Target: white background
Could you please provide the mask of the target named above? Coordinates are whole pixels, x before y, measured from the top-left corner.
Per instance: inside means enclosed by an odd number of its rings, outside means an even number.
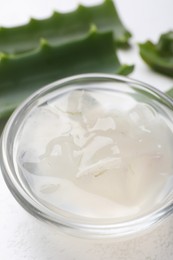
[[[73,260],[88,259],[92,260],[109,259],[124,260],[122,259],[134,260],[124,253],[124,257],[118,256],[116,249],[117,248],[114,244],[103,246],[99,243],[93,243],[76,239],[59,234],[56,230],[38,221],[26,213],[16,202],[7,188],[0,173],[0,260],[7,260]],[[116,0],[116,5],[124,23],[133,34],[132,47],[129,51],[122,51],[118,54],[123,63],[135,64],[136,68],[131,77],[148,83],[164,91],[173,85],[173,80],[165,76],[162,76],[152,71],[143,63],[138,54],[138,49],[136,43],[145,41],[147,39],[156,40],[160,34],[173,28],[173,0]],[[30,16],[37,18],[47,17],[51,14],[53,9],[56,9],[64,12],[74,9],[79,1],[69,0],[58,1],[54,0],[22,0],[0,0],[0,26],[9,26],[21,24],[27,22]],[[140,260],[146,259],[157,260],[165,260],[169,259],[165,255],[154,258],[149,258],[150,253],[150,249],[148,244],[148,253],[141,255]],[[98,1],[85,0],[79,2],[89,5],[102,2]],[[123,250],[127,250],[128,245],[127,243]]]

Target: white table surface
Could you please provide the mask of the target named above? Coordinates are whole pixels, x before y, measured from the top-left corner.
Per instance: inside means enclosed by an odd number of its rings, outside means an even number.
[[[112,244],[103,247],[100,243],[93,243],[76,239],[59,234],[54,228],[50,228],[48,225],[42,223],[35,219],[23,210],[15,200],[6,186],[6,185],[0,173],[0,260],[7,260],[70,260],[91,259],[89,260],[106,259],[125,259],[116,255],[116,247]],[[160,34],[173,28],[173,0],[117,0],[116,4],[120,14],[125,24],[133,34],[132,47],[129,51],[122,51],[118,54],[122,62],[133,64],[137,65],[131,77],[148,83],[164,91],[173,85],[173,80],[165,76],[163,76],[151,71],[143,62],[138,55],[138,49],[136,43],[145,41],[147,39],[156,40]],[[51,13],[53,9],[64,11],[74,9],[78,1],[72,0],[48,0],[24,0],[0,0],[0,26],[10,26],[25,23],[30,16],[38,18],[48,17]],[[79,2],[89,4],[99,3],[102,1],[86,0]],[[161,258],[142,258],[138,260],[145,259],[168,260],[162,256]],[[129,257],[129,260],[134,260]]]

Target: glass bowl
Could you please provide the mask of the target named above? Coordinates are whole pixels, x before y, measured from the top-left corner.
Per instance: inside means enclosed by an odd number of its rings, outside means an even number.
[[[141,233],[154,227],[168,216],[173,213],[173,188],[168,195],[160,201],[159,206],[152,205],[151,209],[143,214],[127,219],[114,219],[114,217],[98,217],[94,218],[73,214],[67,210],[60,208],[55,211],[48,207],[35,195],[27,184],[24,178],[20,177],[23,173],[19,172],[17,157],[17,152],[20,141],[20,136],[28,119],[33,111],[38,108],[43,106],[53,100],[66,94],[71,93],[76,90],[93,92],[98,91],[101,93],[112,93],[113,98],[117,96],[116,102],[118,106],[126,107],[128,99],[133,100],[138,103],[143,103],[151,106],[155,111],[168,119],[171,126],[172,120],[173,101],[168,97],[158,90],[144,83],[124,77],[105,74],[85,74],[71,77],[57,81],[42,88],[32,95],[15,110],[6,125],[1,138],[1,169],[6,183],[13,195],[22,206],[27,211],[37,218],[56,225],[60,229],[71,234],[82,237],[93,238],[115,238],[126,237],[130,235],[136,235]],[[31,130],[34,132],[37,126]],[[127,100],[121,97],[126,96]]]

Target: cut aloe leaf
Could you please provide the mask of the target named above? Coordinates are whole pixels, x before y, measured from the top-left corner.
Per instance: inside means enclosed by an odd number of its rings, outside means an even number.
[[[40,39],[43,38],[47,39],[51,45],[61,45],[72,41],[78,39],[83,38],[87,33],[91,25],[94,23],[100,32],[111,31],[113,32],[114,39],[117,45],[123,46],[128,44],[128,40],[131,35],[126,29],[122,23],[112,0],[105,0],[103,4],[91,7],[86,7],[81,5],[74,11],[69,13],[61,14],[63,13],[54,12],[50,18],[42,20],[31,19],[29,23],[25,25],[17,27],[11,28],[0,28],[0,51],[9,53],[24,52],[36,48]]]
[[[143,44],[139,45],[140,50],[140,54],[144,61],[153,69],[163,74],[173,77],[173,31],[171,31],[165,34],[162,34],[157,44],[153,44],[152,42],[148,41]]]
[[[115,48],[112,32],[98,33],[95,27],[92,28],[88,35],[82,39],[70,43],[64,44],[61,46],[51,46],[46,40],[42,39],[39,48],[22,54],[0,54],[0,119],[8,117],[11,113],[26,97],[39,88],[58,79],[77,74],[97,72],[110,73],[128,74],[133,71],[133,66],[121,65],[115,53]]]

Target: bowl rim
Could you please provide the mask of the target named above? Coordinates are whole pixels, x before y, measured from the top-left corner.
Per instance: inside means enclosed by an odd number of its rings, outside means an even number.
[[[36,217],[55,224],[69,233],[79,236],[97,238],[109,238],[123,237],[129,235],[136,234],[142,231],[144,231],[155,225],[168,216],[173,213],[173,201],[168,205],[147,215],[131,220],[120,223],[101,224],[79,221],[75,221],[64,216],[59,216],[38,201],[24,190],[20,183],[14,175],[14,169],[9,161],[10,157],[8,147],[9,141],[13,142],[13,137],[11,141],[11,134],[20,114],[24,111],[29,111],[29,104],[32,104],[37,101],[40,97],[44,96],[47,92],[55,90],[59,86],[71,83],[77,80],[92,79],[104,79],[116,81],[128,84],[136,85],[143,88],[147,91],[149,91],[158,96],[169,104],[173,111],[173,100],[157,89],[143,82],[122,76],[99,73],[92,73],[88,74],[82,74],[73,76],[58,80],[38,90],[25,100],[13,113],[7,123],[2,134],[1,139],[0,157],[1,161],[0,167],[7,185],[15,198],[27,211]],[[62,89],[68,89],[65,85]]]

